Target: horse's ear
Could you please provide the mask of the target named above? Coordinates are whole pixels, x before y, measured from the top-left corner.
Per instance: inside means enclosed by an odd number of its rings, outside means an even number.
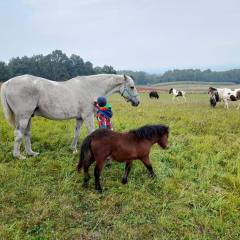
[[[127,80],[127,77],[124,73],[124,80]]]

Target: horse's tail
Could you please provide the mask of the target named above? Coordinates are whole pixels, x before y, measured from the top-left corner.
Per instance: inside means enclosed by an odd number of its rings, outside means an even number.
[[[15,126],[15,118],[14,113],[10,107],[7,101],[6,90],[7,92],[7,87],[6,83],[3,83],[1,86],[1,100],[2,104],[5,117],[8,121],[11,124],[9,125]]]
[[[89,165],[89,161],[91,161],[92,155],[91,144],[92,136],[90,135],[86,137],[83,142],[81,146],[79,164],[78,162],[77,168],[78,173],[84,165]]]

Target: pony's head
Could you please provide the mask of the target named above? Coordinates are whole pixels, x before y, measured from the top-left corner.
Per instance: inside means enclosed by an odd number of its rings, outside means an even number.
[[[161,124],[157,124],[159,125],[146,125],[137,129],[129,131],[132,133],[137,137],[141,139],[145,139],[152,140],[155,142],[157,142],[160,147],[164,149],[168,148],[168,141],[169,131],[169,127]]]
[[[120,88],[121,97],[122,96],[123,96],[127,102],[131,101],[132,106],[138,106],[140,102],[138,93],[133,80],[131,77],[124,74],[123,79],[124,77],[124,81]]]
[[[170,94],[173,92],[173,88],[172,87],[169,91],[169,95]]]

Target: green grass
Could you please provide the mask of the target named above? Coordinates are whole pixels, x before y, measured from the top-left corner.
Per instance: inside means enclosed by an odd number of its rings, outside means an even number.
[[[198,95],[188,95],[187,103],[171,103],[171,95],[161,95],[159,100],[151,100],[145,95],[141,96],[142,104],[134,109],[119,96],[110,97],[114,113],[113,121],[115,130],[124,131],[141,126],[148,123],[162,123],[170,126],[170,149],[161,151],[157,145],[153,147],[151,153],[151,160],[157,176],[154,180],[148,178],[147,171],[139,161],[134,162],[128,185],[122,185],[121,180],[125,164],[115,163],[110,167],[104,169],[102,176],[102,183],[106,189],[103,194],[98,194],[94,189],[92,167],[90,172],[92,177],[88,191],[82,188],[82,175],[74,172],[78,159],[78,155],[73,155],[70,149],[74,126],[74,121],[52,121],[37,117],[33,119],[32,135],[33,149],[41,153],[38,157],[21,160],[14,159],[11,154],[13,137],[13,130],[9,127],[0,110],[0,239],[45,239],[81,239],[85,240],[100,239],[224,239],[240,239],[240,114],[231,103],[229,111],[225,110],[221,104],[214,109],[209,107],[209,96],[202,94]],[[80,143],[88,132],[84,126],[80,138]]]

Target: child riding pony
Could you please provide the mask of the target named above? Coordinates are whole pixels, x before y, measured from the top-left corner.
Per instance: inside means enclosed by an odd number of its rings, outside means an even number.
[[[86,187],[88,186],[88,182],[90,177],[88,171],[91,164],[96,160],[96,165],[94,170],[95,180],[95,189],[101,192],[102,188],[100,182],[100,175],[106,161],[109,156],[114,160],[120,162],[124,162],[126,163],[124,176],[121,183],[126,184],[128,181],[128,175],[131,169],[132,161],[138,159],[145,165],[148,170],[151,177],[155,176],[152,166],[149,159],[149,155],[151,146],[156,143],[162,148],[165,149],[168,147],[168,142],[169,128],[164,125],[147,125],[138,129],[123,133],[112,131],[108,129],[99,129],[95,131],[85,138],[82,144],[81,148],[80,159],[77,168],[78,172],[82,167],[84,171],[84,177],[83,186]]]

